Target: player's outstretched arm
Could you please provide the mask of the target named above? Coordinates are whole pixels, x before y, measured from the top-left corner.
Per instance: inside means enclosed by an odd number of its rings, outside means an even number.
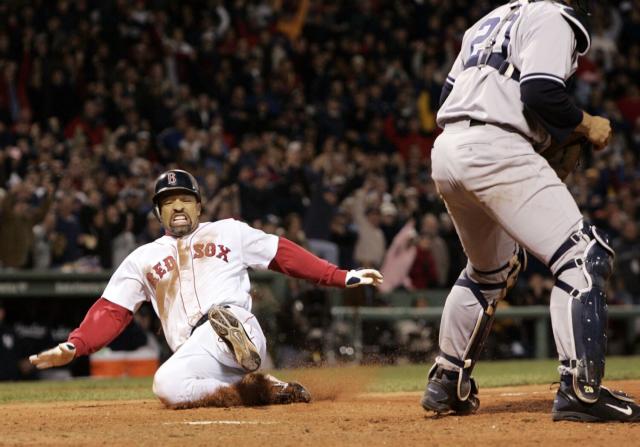
[[[383,282],[383,276],[376,269],[366,269],[346,271],[311,253],[302,247],[285,238],[279,237],[277,253],[269,265],[269,269],[297,278],[309,280],[319,285],[338,287],[356,287],[364,285],[378,286]]]
[[[125,308],[101,297],[89,310],[79,327],[70,333],[68,341],[57,346],[29,357],[29,361],[39,369],[66,365],[78,356],[91,354],[107,345],[117,337],[131,321],[133,317],[132,312]]]

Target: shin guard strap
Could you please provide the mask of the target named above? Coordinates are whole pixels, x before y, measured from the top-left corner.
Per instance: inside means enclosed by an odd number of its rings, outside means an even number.
[[[561,245],[554,253],[549,260],[548,265],[551,268],[555,262],[559,259],[571,248],[579,242],[584,233],[590,234],[590,228],[587,224],[583,222],[582,227],[578,230],[571,234]]]
[[[482,291],[485,290],[498,290],[506,288],[506,282],[497,283],[489,284],[479,284],[472,280],[468,277],[466,272],[464,272],[461,277],[457,279],[455,285],[469,289],[474,295],[486,313],[490,306]]]

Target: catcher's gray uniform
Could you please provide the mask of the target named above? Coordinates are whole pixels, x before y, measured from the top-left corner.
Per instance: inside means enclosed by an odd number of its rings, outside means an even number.
[[[539,152],[549,145],[550,137],[545,127],[525,111],[521,97],[521,83],[544,79],[562,86],[577,68],[577,58],[588,50],[590,36],[568,6],[556,2],[520,0],[498,7],[465,32],[461,50],[446,81],[451,91],[438,112],[437,122],[445,130],[436,140],[432,154],[433,178],[453,220],[468,258],[468,264],[447,298],[440,329],[440,353],[429,375],[430,381],[422,404],[427,410],[469,412],[477,408],[477,388],[470,374],[491,325],[496,304],[514,282],[526,258],[521,246],[547,264],[558,279],[551,296],[551,319],[563,375],[573,375],[577,395],[587,403],[597,400],[604,362],[606,307],[600,288],[608,273],[588,270],[595,258],[608,260],[613,253],[595,227],[584,226],[581,213],[566,187]],[[430,386],[432,381],[442,380],[443,371],[455,373],[457,400],[438,396],[439,388]]]
[[[477,57],[490,34],[507,15],[511,15],[496,37],[494,48],[501,51],[505,44],[509,49],[509,59],[513,65],[520,68],[520,83],[535,77],[551,78],[562,84],[578,68],[574,55],[575,41],[572,30],[559,10],[558,3],[542,2],[522,5],[516,12],[507,4],[497,9],[465,32],[461,51],[447,79],[456,85],[437,114],[438,124],[444,128],[443,134],[436,140],[432,154],[433,177],[455,223],[457,231],[469,260],[467,275],[478,282],[497,282],[506,280],[507,268],[496,273],[497,277],[484,279],[477,276],[476,271],[494,271],[507,264],[516,251],[516,241],[546,264],[556,250],[581,223],[582,215],[566,187],[544,159],[536,153],[532,143],[544,145],[549,135],[541,126],[525,117],[520,96],[519,82],[489,66],[464,69],[465,64],[471,57]],[[454,286],[447,302],[441,328],[441,350],[462,359],[481,306],[468,288]],[[568,343],[570,339],[565,292],[557,291],[552,298],[553,318],[559,322],[554,327],[561,358],[569,358]],[[471,119],[493,124],[471,126]]]

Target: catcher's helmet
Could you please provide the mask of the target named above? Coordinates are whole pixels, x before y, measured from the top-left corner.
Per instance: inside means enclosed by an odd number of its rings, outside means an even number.
[[[166,194],[173,191],[188,193],[193,195],[197,198],[197,202],[201,202],[201,193],[196,179],[191,174],[184,170],[174,169],[162,173],[157,179],[155,185],[155,190],[153,198],[154,208],[156,215],[160,218],[160,212],[159,205],[161,197]]]

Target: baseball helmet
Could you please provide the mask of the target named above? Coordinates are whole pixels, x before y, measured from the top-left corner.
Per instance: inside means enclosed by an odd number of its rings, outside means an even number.
[[[160,211],[159,207],[160,199],[165,195],[171,192],[189,193],[196,197],[198,202],[201,202],[201,193],[196,179],[187,171],[177,169],[173,169],[163,173],[156,179],[153,200],[156,216],[160,217]]]

